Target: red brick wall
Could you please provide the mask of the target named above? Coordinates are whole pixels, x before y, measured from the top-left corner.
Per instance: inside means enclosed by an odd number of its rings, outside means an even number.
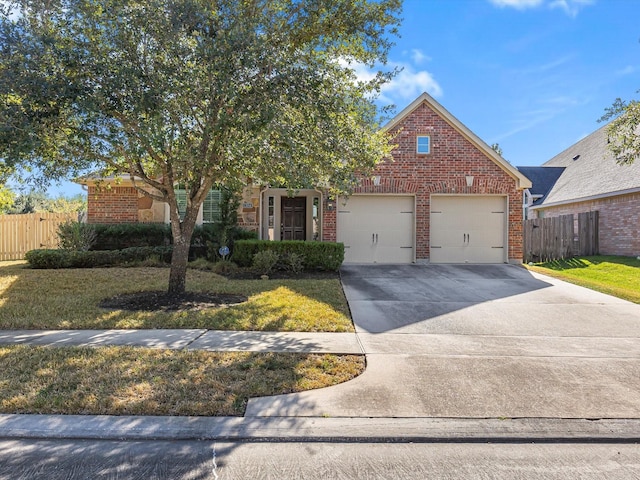
[[[337,205],[335,201],[333,203],[333,208],[331,211],[327,206],[327,199],[325,198],[322,215],[322,241],[335,242],[337,239],[336,228],[337,222],[336,213]]]
[[[599,210],[599,238],[600,254],[607,255],[640,256],[640,193],[629,194],[553,207],[544,208],[544,217],[552,217],[569,214],[577,215],[578,213]]]
[[[429,259],[429,218],[431,194],[499,194],[507,196],[509,208],[508,224],[509,260],[522,262],[522,192],[516,188],[516,181],[424,103],[406,117],[393,132],[398,133],[393,142],[399,146],[392,153],[393,161],[386,161],[377,168],[373,176],[380,176],[380,185],[375,186],[371,179],[363,179],[362,184],[354,193],[410,193],[416,195],[416,259]],[[431,140],[431,153],[427,155],[416,154],[416,135],[429,135]],[[335,213],[328,219],[332,225],[329,229],[325,224],[325,237],[328,241],[327,229],[335,236]],[[474,176],[473,187],[466,187],[466,175]]]
[[[138,222],[138,194],[135,188],[131,187],[127,187],[113,186],[109,189],[102,187],[89,186],[88,197],[88,215],[87,219],[88,223],[133,223]]]

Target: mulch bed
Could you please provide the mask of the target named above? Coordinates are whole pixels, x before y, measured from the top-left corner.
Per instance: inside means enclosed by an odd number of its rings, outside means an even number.
[[[241,303],[247,301],[247,297],[242,295],[232,294],[222,294],[199,292],[187,292],[183,294],[170,294],[165,291],[144,291],[140,292],[123,294],[101,301],[99,306],[103,308],[136,311],[170,311],[201,310],[207,308],[218,308]]]

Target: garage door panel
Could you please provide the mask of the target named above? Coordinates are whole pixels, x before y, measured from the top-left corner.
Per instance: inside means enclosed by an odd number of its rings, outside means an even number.
[[[430,224],[430,260],[434,263],[502,263],[506,261],[506,198],[502,196],[442,196],[434,195],[431,199]]]
[[[346,202],[340,201],[337,219],[337,239],[345,244],[345,263],[410,263],[414,261],[414,197],[389,195],[373,196],[363,196],[351,196]]]

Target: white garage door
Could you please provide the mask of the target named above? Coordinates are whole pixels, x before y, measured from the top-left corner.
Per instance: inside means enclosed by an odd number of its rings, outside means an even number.
[[[345,263],[410,263],[414,261],[414,198],[410,196],[374,196],[362,195],[349,197],[345,205],[343,198],[338,201],[337,227],[337,240],[345,244]]]
[[[434,263],[502,263],[507,261],[506,234],[506,198],[501,196],[442,196],[432,195],[431,199],[430,218],[430,261]]]

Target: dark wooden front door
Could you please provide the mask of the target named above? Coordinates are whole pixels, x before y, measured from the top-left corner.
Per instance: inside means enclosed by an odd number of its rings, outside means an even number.
[[[306,240],[306,197],[296,197],[292,198],[286,197],[282,197],[281,202],[281,240]]]

